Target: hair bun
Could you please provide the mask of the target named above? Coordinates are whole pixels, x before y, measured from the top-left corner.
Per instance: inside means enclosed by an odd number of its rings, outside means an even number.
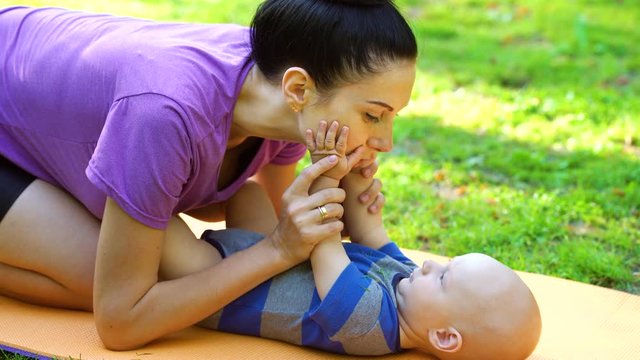
[[[329,2],[345,4],[359,6],[378,6],[388,4],[394,2],[391,0],[329,0]]]

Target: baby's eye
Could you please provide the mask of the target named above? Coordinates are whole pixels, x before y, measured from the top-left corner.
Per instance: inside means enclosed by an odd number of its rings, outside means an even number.
[[[443,283],[443,281],[445,273],[443,271],[442,274],[440,276],[440,281],[442,285]]]
[[[380,118],[375,116],[368,113],[365,113],[366,120],[370,122],[376,123],[381,121],[381,119]]]

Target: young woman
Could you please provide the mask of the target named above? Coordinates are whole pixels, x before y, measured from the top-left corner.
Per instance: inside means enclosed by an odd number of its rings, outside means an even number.
[[[390,0],[268,0],[258,8],[250,29],[238,26],[164,23],[63,10],[16,7],[0,10],[0,184],[0,294],[46,305],[93,310],[99,335],[109,349],[131,349],[176,330],[190,326],[267,279],[307,259],[312,249],[322,238],[343,231],[340,221],[322,222],[325,217],[339,217],[338,205],[327,215],[321,206],[340,203],[345,197],[341,189],[328,189],[309,196],[309,187],[315,178],[335,164],[330,156],[307,169],[294,181],[295,164],[305,153],[304,130],[318,127],[322,120],[334,119],[351,128],[348,153],[357,148],[362,159],[356,167],[369,177],[376,171],[376,153],[392,149],[392,118],[408,103],[415,76],[416,41],[409,27]],[[277,229],[254,247],[237,253],[201,271],[169,281],[160,281],[158,275],[168,263],[189,261],[197,268],[211,259],[211,246],[194,238],[177,214],[183,212],[205,220],[224,220],[225,201],[251,177],[265,188],[280,215]],[[378,180],[361,197],[375,212],[384,204]]]

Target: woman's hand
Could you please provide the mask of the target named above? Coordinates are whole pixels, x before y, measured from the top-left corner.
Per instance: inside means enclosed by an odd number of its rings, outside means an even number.
[[[332,188],[321,190],[309,196],[309,189],[314,180],[338,163],[338,156],[330,155],[309,166],[298,176],[284,193],[282,199],[282,206],[278,226],[269,238],[272,243],[286,260],[296,264],[307,259],[316,244],[326,238],[340,233],[344,226],[342,222],[337,220],[323,223],[323,218],[341,218],[343,214],[343,208],[341,204],[345,198],[345,191],[339,188]],[[324,206],[327,212],[323,217],[318,207]]]
[[[379,213],[382,209],[385,203],[385,197],[381,191],[382,187],[380,179],[374,178],[370,186],[362,193],[358,197],[361,204],[368,205],[368,211],[373,214]],[[360,175],[366,178],[371,178],[377,171],[378,165],[376,160],[372,164],[359,170]]]

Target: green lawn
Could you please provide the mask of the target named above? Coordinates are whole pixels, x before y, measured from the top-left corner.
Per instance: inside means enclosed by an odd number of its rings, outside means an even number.
[[[380,175],[388,202],[383,213],[391,235],[402,247],[419,248],[448,256],[473,251],[488,253],[516,269],[549,274],[640,294],[640,51],[640,31],[636,24],[640,18],[640,1],[558,1],[402,0],[397,2],[418,35],[420,50],[418,77],[411,104],[400,114],[395,127],[395,147],[392,153],[382,155]],[[22,4],[57,6],[174,21],[248,23],[258,1],[185,0],[95,1],[52,1],[26,0]],[[11,5],[13,1],[0,0],[0,6]]]

